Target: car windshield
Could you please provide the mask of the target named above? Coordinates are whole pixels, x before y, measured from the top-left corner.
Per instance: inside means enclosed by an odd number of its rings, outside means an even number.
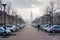
[[[60,27],[53,27],[57,29]]]
[[[9,27],[13,27],[11,26],[6,26]]]
[[[46,27],[51,26],[47,24],[47,25],[44,26]]]
[[[55,29],[60,29],[59,25],[58,27],[57,25],[56,27],[53,28]]]

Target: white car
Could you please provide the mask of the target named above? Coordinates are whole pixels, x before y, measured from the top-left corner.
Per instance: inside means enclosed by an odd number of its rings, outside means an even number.
[[[11,35],[11,31],[7,29],[5,29],[2,27],[0,27],[0,35]]]
[[[25,27],[25,24],[21,24],[20,27],[23,28]]]
[[[19,30],[20,28],[20,26],[18,25],[16,25],[16,29]]]
[[[42,25],[42,28],[45,32],[46,30],[46,29],[50,27],[50,24],[45,24],[47,25]]]
[[[34,27],[38,25],[36,23],[32,23],[32,27],[33,25]]]
[[[7,30],[8,28],[11,32],[15,32],[17,28],[16,27],[15,25],[7,25]]]

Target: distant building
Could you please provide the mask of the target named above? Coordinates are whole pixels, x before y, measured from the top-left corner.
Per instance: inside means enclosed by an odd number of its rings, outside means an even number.
[[[49,18],[51,17],[50,14],[46,14],[40,18],[41,22],[41,24],[49,24],[50,22],[50,20],[53,20]]]

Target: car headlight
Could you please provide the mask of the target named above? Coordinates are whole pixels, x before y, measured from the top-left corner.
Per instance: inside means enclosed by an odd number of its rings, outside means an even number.
[[[47,29],[47,31],[50,31],[50,29]]]

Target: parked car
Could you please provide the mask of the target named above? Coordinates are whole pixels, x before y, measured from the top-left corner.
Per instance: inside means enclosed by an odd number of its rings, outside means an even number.
[[[43,25],[41,26],[42,30],[46,31],[46,29],[50,27],[50,24],[45,24],[47,25]]]
[[[51,26],[51,27],[46,29],[47,32],[51,32],[52,33],[56,32],[60,32],[60,25],[55,25]]]
[[[7,30],[8,28],[11,32],[15,32],[17,29],[15,25],[7,25]]]
[[[25,27],[25,24],[21,24],[20,27],[23,28]]]
[[[32,23],[33,28],[34,27],[37,27],[37,23]]]
[[[20,26],[18,25],[16,25],[16,29],[19,30],[20,28]]]
[[[4,28],[2,27],[0,27],[0,35],[3,35],[4,31]]]
[[[0,27],[0,35],[11,35],[11,31],[7,29],[5,29],[2,27]]]
[[[12,32],[8,29],[6,29],[3,34],[4,35],[11,35]]]

